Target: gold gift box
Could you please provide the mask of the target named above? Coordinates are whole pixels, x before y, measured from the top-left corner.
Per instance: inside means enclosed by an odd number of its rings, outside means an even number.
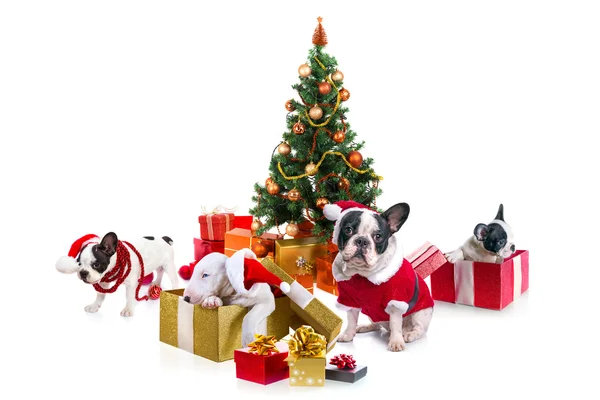
[[[249,309],[238,305],[221,306],[215,309],[206,309],[198,305],[189,304],[182,299],[184,289],[162,290],[160,297],[160,341],[198,355],[216,362],[220,362],[233,359],[235,350],[241,348],[242,321]],[[276,309],[267,319],[267,335],[274,335],[278,338],[288,335],[291,315],[290,300],[284,296],[275,299]]]
[[[290,306],[292,312],[292,316],[289,320],[289,325],[292,329],[296,329],[303,325],[309,325],[313,327],[314,331],[324,336],[327,341],[327,352],[329,352],[334,346],[342,326],[342,319],[334,312],[326,306],[312,294],[300,286],[301,289],[305,291],[309,300],[302,304],[298,304],[291,299]],[[294,279],[287,273],[269,258],[264,258],[261,262],[268,270],[290,285],[294,284]],[[300,285],[296,281],[295,285]]]
[[[319,237],[305,237],[307,238],[275,240],[275,263],[287,273],[291,276],[303,274],[304,270],[296,265],[296,261],[299,257],[303,257],[314,266],[318,257],[327,255],[327,245],[321,242]],[[317,269],[313,268],[311,272],[314,278]]]
[[[289,382],[290,386],[325,386],[325,377],[326,361],[325,357],[316,357],[312,358],[306,357],[301,357],[292,362],[293,361],[288,361],[289,371]]]

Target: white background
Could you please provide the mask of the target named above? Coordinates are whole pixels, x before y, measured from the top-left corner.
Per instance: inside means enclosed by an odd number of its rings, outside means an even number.
[[[351,398],[387,391],[392,398],[541,398],[545,395],[597,398],[597,309],[598,155],[600,95],[600,15],[597,1],[463,1],[393,2],[278,2],[116,1],[20,1],[0,2],[1,249],[5,282],[1,291],[0,358],[4,371],[1,391],[14,399],[32,395],[70,398],[194,398],[259,395],[279,398],[312,394]],[[404,200],[411,205],[411,216],[402,231],[407,251],[428,240],[447,252],[464,242],[476,223],[491,221],[500,202],[505,204],[505,217],[516,233],[518,248],[531,250],[530,291],[502,313],[438,302],[428,337],[395,354],[385,351],[385,338],[361,335],[351,345],[337,345],[335,352],[350,352],[370,369],[366,378],[353,386],[329,381],[324,389],[289,388],[287,381],[264,387],[235,379],[234,361],[217,364],[158,342],[158,302],[140,303],[132,320],[119,317],[125,293],[110,295],[98,315],[86,315],[82,308],[94,299],[93,289],[54,270],[54,263],[81,234],[114,231],[123,239],[144,235],[170,235],[175,241],[178,265],[191,262],[201,206],[238,207],[238,215],[247,215],[254,182],[265,180],[270,156],[285,129],[285,101],[293,96],[298,66],[306,60],[317,16],[321,16],[329,39],[328,52],[337,58],[350,94],[348,120],[366,145],[363,154],[374,158],[376,171],[383,176],[381,208]],[[336,299],[319,292],[328,305]]]

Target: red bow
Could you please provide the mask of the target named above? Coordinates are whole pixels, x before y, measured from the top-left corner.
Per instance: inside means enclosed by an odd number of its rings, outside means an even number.
[[[336,365],[337,365],[338,369],[354,369],[356,366],[356,361],[353,357],[352,355],[341,354],[334,357],[330,360],[329,364]]]

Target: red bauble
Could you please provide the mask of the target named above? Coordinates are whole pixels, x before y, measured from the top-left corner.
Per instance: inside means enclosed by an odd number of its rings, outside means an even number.
[[[160,295],[162,291],[161,287],[157,285],[153,285],[149,288],[148,293],[149,297],[154,300],[156,300],[160,298]]]
[[[185,265],[181,267],[180,268],[178,272],[180,277],[184,280],[189,280],[191,277],[191,270],[189,265]]]
[[[325,95],[330,93],[331,91],[331,86],[328,82],[324,81],[325,82],[320,82],[318,85],[318,90],[321,95]]]
[[[356,151],[352,151],[348,153],[347,158],[348,162],[355,168],[357,168],[361,166],[363,161],[363,158],[360,152]]]

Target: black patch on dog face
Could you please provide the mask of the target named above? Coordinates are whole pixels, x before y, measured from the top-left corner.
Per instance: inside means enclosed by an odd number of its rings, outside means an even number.
[[[169,237],[167,236],[163,236],[162,238],[167,244],[171,245],[173,244],[173,240]]]
[[[388,241],[392,233],[389,225],[386,219],[381,216],[377,214],[373,214],[376,220],[378,225],[378,230],[372,233],[372,238],[375,244],[375,248],[378,254],[383,254],[386,250],[388,245]]]
[[[486,234],[483,238],[483,245],[486,250],[493,253],[497,253],[505,247],[507,243],[507,234],[503,228],[498,224],[492,223],[487,226],[487,230]]]
[[[339,223],[340,225],[340,232],[338,236],[337,243],[338,247],[340,251],[344,249],[345,245],[348,241],[358,230],[363,212],[359,211],[349,211],[342,219]]]
[[[152,236],[145,236],[142,238],[149,240],[153,240],[156,239]]]
[[[91,266],[94,270],[101,274],[105,272],[110,262],[110,257],[102,249],[99,244],[92,247],[92,253],[95,259]]]

